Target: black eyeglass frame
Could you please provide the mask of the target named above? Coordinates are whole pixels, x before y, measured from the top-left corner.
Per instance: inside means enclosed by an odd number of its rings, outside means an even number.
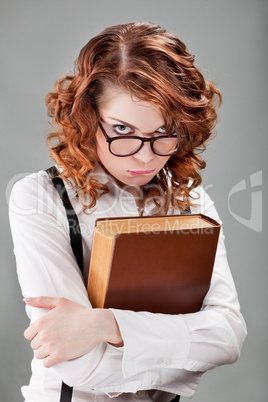
[[[176,149],[171,153],[163,155],[156,152],[153,147],[154,142],[159,139],[166,138],[178,138],[178,136],[177,135],[172,133],[169,137],[165,135],[151,138],[146,137],[132,136],[131,139],[137,139],[141,141],[141,145],[138,149],[133,152],[126,155],[118,155],[111,151],[111,143],[114,141],[121,139],[129,139],[130,137],[130,136],[126,135],[119,136],[113,137],[109,137],[106,132],[100,121],[99,122],[99,126],[106,140],[109,145],[109,150],[112,155],[119,157],[126,157],[131,156],[139,152],[144,145],[145,142],[150,142],[151,149],[154,154],[164,157],[173,155],[178,152],[179,148],[179,140]]]

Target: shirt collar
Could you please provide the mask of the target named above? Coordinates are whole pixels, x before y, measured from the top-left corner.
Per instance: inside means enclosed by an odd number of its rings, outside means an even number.
[[[90,177],[97,180],[100,183],[105,185],[106,184],[111,181],[115,183],[113,184],[116,184],[116,182],[112,175],[111,175],[102,167],[100,163],[98,163],[90,174]]]

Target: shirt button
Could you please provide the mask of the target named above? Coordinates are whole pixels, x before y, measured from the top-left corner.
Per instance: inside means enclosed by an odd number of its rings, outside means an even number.
[[[164,363],[164,359],[162,358],[161,358],[156,362],[159,364],[163,364]]]
[[[156,381],[154,385],[155,386],[157,387],[162,385],[162,381],[160,379]]]
[[[167,366],[171,365],[172,361],[171,359],[167,359],[165,362],[166,366]]]

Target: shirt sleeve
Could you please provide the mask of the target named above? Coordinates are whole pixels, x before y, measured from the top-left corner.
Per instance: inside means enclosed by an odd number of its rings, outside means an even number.
[[[240,312],[240,308],[235,287],[226,257],[226,252],[224,244],[224,236],[221,229],[217,250],[211,284],[200,311],[192,314],[172,315],[152,314],[148,312],[138,312],[124,311],[112,309],[119,325],[124,342],[123,373],[126,378],[154,367],[165,368],[171,368],[196,372],[204,372],[217,366],[234,362],[238,359],[246,334],[246,325]],[[199,195],[198,206],[191,212],[205,214],[221,223],[212,201],[202,188],[198,188]]]
[[[68,223],[63,205],[50,180],[37,174],[26,177],[15,184],[12,189],[9,202],[9,216],[16,260],[17,273],[23,296],[28,297],[48,296],[53,297],[63,297],[86,307],[91,308],[81,273],[71,248]],[[76,367],[84,367],[89,377],[104,356],[106,348],[106,343],[101,343],[88,354],[71,362],[66,362],[53,367],[63,380],[70,384],[81,381],[81,372]],[[48,312],[48,310],[26,306],[26,312],[32,323]],[[83,365],[86,360],[87,364]]]

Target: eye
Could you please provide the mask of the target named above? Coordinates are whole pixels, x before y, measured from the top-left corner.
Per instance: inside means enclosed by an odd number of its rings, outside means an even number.
[[[129,127],[125,125],[115,125],[114,124],[113,129],[116,134],[123,135],[128,135],[132,133],[133,133],[133,129],[132,129]]]
[[[159,129],[157,129],[155,133],[158,134],[162,135],[166,135],[166,131],[165,126],[160,127]]]

